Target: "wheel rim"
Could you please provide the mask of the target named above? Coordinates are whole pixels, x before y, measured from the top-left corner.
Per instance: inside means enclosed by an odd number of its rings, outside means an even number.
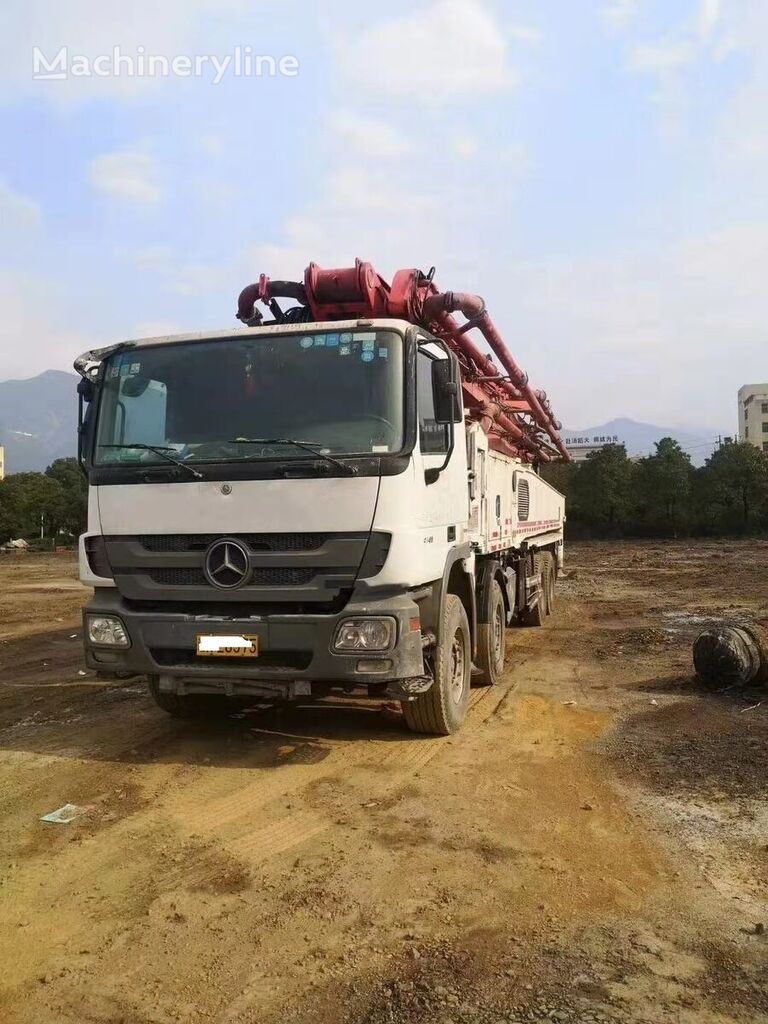
[[[466,656],[463,633],[457,630],[452,640],[449,658],[450,688],[451,698],[455,704],[459,704],[463,696],[465,681],[465,674]]]
[[[501,604],[497,604],[494,614],[492,628],[492,636],[494,663],[499,669],[503,666],[504,654],[504,622],[503,609]]]

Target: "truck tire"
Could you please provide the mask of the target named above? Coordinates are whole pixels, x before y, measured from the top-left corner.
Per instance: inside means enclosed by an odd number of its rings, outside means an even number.
[[[160,690],[158,677],[154,675],[149,675],[148,680],[150,694],[157,706],[173,718],[187,719],[209,717],[220,717],[231,712],[234,708],[226,697],[214,695],[195,694],[189,695],[181,695]]]
[[[553,613],[555,606],[555,590],[557,573],[555,559],[551,553],[545,553],[544,573],[546,604],[546,613],[549,615]]]
[[[477,666],[479,670],[473,681],[482,686],[494,685],[502,678],[505,656],[505,638],[506,610],[501,588],[498,582],[495,578],[487,589],[487,608],[482,610],[487,621],[478,624],[477,645]]]
[[[436,735],[451,735],[459,729],[465,718],[470,690],[471,665],[471,638],[467,615],[461,600],[455,594],[447,594],[444,599],[441,618],[440,641],[435,651],[434,682],[430,689],[413,700],[402,704],[404,719],[411,732]]]
[[[543,625],[547,612],[546,590],[544,576],[544,566],[546,562],[546,557],[537,551],[532,557],[532,575],[540,575],[538,600],[533,608],[526,607],[521,614],[521,624],[525,626],[536,627]]]

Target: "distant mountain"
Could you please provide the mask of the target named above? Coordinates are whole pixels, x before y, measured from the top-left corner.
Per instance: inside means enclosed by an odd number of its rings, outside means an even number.
[[[685,427],[687,428],[663,427],[637,421],[627,418],[618,418],[596,426],[577,429],[564,429],[560,432],[564,439],[574,441],[580,438],[588,439],[588,443],[600,443],[596,438],[611,438],[618,437],[618,443],[623,443],[626,447],[628,456],[653,454],[655,442],[664,437],[673,437],[691,457],[694,464],[701,465],[712,452],[718,442],[718,432],[705,428]]]
[[[5,449],[5,474],[33,470],[43,470],[56,458],[72,456],[76,453],[77,402],[76,387],[78,378],[73,374],[55,370],[48,370],[33,378],[0,382],[0,443]]]

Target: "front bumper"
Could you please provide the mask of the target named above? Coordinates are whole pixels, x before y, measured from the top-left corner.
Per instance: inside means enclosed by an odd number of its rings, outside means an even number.
[[[287,697],[307,696],[334,688],[350,690],[360,687],[410,696],[426,688],[420,628],[412,628],[419,617],[418,607],[407,594],[351,599],[340,614],[277,614],[248,617],[231,617],[218,612],[208,615],[138,611],[127,606],[116,589],[98,587],[83,614],[119,615],[130,637],[131,646],[125,649],[97,646],[89,641],[84,627],[86,666],[101,672],[159,675],[161,689],[176,692],[224,692],[231,696],[271,693]],[[396,643],[389,651],[377,652],[334,653],[331,648],[340,621],[366,615],[386,615],[397,619]],[[196,635],[208,633],[257,635],[260,654],[254,658],[228,658],[197,656]],[[387,663],[375,671],[365,671],[360,664],[373,661]]]

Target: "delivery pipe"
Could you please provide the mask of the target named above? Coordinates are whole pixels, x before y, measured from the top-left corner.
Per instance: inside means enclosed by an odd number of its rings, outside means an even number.
[[[467,293],[449,292],[439,292],[425,298],[423,304],[423,315],[426,320],[440,319],[441,314],[462,313],[471,323],[471,327],[477,327],[481,332],[509,375],[510,381],[528,400],[532,414],[541,427],[546,430],[556,447],[566,459],[570,457],[559,435],[559,425],[550,412],[544,409],[536,391],[530,386],[527,375],[515,361],[487,313],[483,299],[479,296]],[[464,347],[469,340],[462,329],[461,340],[457,343]]]

